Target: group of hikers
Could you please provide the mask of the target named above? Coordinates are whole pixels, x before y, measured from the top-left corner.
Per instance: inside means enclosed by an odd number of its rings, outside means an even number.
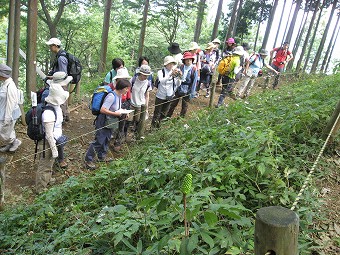
[[[159,128],[162,121],[172,117],[176,108],[181,100],[180,116],[184,118],[188,110],[189,101],[198,97],[205,91],[205,97],[209,97],[210,93],[212,78],[215,72],[219,73],[217,83],[222,83],[222,90],[215,107],[221,107],[226,96],[235,100],[244,98],[249,96],[255,80],[262,73],[262,68],[266,67],[276,75],[273,89],[277,88],[278,84],[279,74],[283,72],[286,64],[293,59],[293,55],[288,49],[290,43],[286,42],[280,47],[274,48],[269,52],[263,48],[257,53],[249,53],[249,47],[247,43],[238,46],[233,38],[228,38],[225,43],[225,49],[220,50],[221,42],[217,37],[202,50],[196,42],[192,42],[182,51],[178,43],[172,43],[168,48],[169,54],[163,58],[163,68],[154,76],[149,65],[149,59],[144,56],[139,58],[137,67],[132,77],[126,67],[123,59],[115,57],[112,61],[112,68],[106,75],[102,85],[111,88],[110,93],[106,94],[102,101],[94,123],[96,131],[94,140],[90,144],[85,155],[84,162],[87,169],[93,170],[97,168],[97,162],[109,162],[114,159],[107,156],[110,148],[114,151],[119,152],[129,130],[136,133],[141,123],[141,115],[148,117],[149,113],[141,114],[142,108],[148,109],[151,90],[157,90],[155,94],[155,105],[151,123],[152,128]],[[67,54],[61,47],[61,41],[55,37],[46,42],[56,57],[46,78],[46,88],[41,96],[42,107],[40,119],[44,132],[43,142],[36,142],[36,155],[39,161],[36,165],[36,191],[39,192],[45,189],[52,180],[52,168],[55,163],[61,168],[67,168],[67,164],[64,154],[64,147],[68,139],[63,133],[62,125],[70,120],[67,102],[69,95],[69,84],[74,78],[68,74],[69,59]],[[20,94],[11,76],[11,68],[4,64],[0,64],[0,137],[2,144],[0,152],[15,152],[22,143],[16,136],[14,127],[17,119],[21,116],[19,105]],[[265,59],[269,54],[272,61],[271,65],[266,63]],[[235,85],[238,81],[241,85],[235,94]]]

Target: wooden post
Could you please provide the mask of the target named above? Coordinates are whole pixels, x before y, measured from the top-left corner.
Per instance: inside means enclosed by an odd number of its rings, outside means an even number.
[[[293,211],[279,206],[272,206],[259,209],[256,215],[255,230],[255,255],[273,254],[280,255],[298,255],[298,242],[299,222],[299,218],[297,214]]]
[[[147,106],[143,105],[141,107],[140,119],[137,129],[137,140],[141,139],[142,136],[143,138],[144,132],[145,123],[146,115],[146,107]]]
[[[211,87],[210,98],[209,103],[209,107],[211,108],[213,107],[213,103],[214,99],[216,86],[216,82],[212,82]]]
[[[4,208],[4,204],[5,200],[4,198],[5,180],[5,168],[6,158],[2,157],[0,157],[0,210],[3,210]]]
[[[340,112],[340,101],[339,101],[336,106],[331,118],[327,124],[327,125],[323,131],[322,136],[323,139],[325,140],[328,136],[329,132],[331,131],[333,126],[334,126],[334,128],[330,138],[329,143],[332,143],[335,136],[340,127],[340,116],[339,118]]]

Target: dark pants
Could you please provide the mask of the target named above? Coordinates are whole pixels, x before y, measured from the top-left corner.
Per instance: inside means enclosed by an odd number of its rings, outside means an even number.
[[[118,125],[118,129],[115,137],[114,146],[121,146],[123,142],[123,139],[126,138],[128,130],[129,124],[127,120],[120,120]]]
[[[95,123],[95,128],[98,129],[95,134],[95,139],[90,145],[86,153],[85,157],[85,161],[89,162],[93,161],[96,154],[98,159],[104,159],[106,155],[109,148],[109,142],[111,138],[112,134],[112,129],[105,128],[101,128],[105,125],[105,116],[104,114],[100,114],[97,119]]]
[[[167,114],[167,117],[171,117],[172,116],[174,111],[178,104],[180,99],[182,98],[182,102],[180,115],[181,117],[185,117],[188,108],[188,104],[190,100],[189,95],[181,96],[180,96],[176,91],[175,96],[170,105],[170,108]]]
[[[280,68],[277,66],[273,64],[271,64],[271,67],[277,71],[281,73],[275,75],[275,77],[274,82],[272,86],[273,86],[273,90],[274,89],[278,86],[280,77],[280,75],[284,70],[284,68]]]
[[[235,96],[234,91],[233,93],[235,79],[233,79],[227,76],[222,76],[222,91],[219,97],[218,101],[218,105],[222,105],[223,102],[226,96],[230,96],[231,98],[235,99]]]
[[[159,128],[160,126],[160,121],[164,119],[166,117],[169,110],[170,105],[170,101],[161,99],[156,97],[155,102],[155,107],[151,126],[154,127]]]
[[[65,146],[67,141],[67,137],[64,135],[63,135],[57,139],[56,142],[58,152],[58,156],[57,160],[59,163],[63,161],[64,161],[65,157],[64,156],[64,146]]]

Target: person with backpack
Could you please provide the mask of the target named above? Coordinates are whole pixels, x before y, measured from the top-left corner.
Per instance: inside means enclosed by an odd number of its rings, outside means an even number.
[[[114,132],[118,132],[118,126],[120,121],[126,119],[127,115],[122,113],[121,104],[122,106],[122,96],[126,94],[131,87],[131,83],[126,79],[119,79],[115,85],[115,90],[107,94],[100,109],[100,113],[97,117],[95,121],[95,127],[96,131],[95,135],[95,139],[90,145],[86,153],[85,158],[85,167],[90,170],[93,170],[97,168],[95,161],[95,157],[97,157],[97,162],[104,162],[108,163],[114,159],[107,157],[107,153],[109,148],[109,143]]]
[[[234,49],[233,54],[234,55],[224,57],[220,62],[217,69],[219,73],[222,77],[222,91],[219,97],[216,107],[220,107],[223,103],[225,97],[228,96],[235,100],[236,100],[236,96],[234,93],[234,84],[236,76],[236,75],[239,71],[241,69],[240,64],[240,58],[243,54],[243,46],[239,46]]]
[[[228,38],[225,42],[225,47],[222,53],[221,59],[226,58],[224,57],[229,56],[233,55],[233,51],[237,45],[234,38]],[[219,74],[218,77],[217,84],[221,84],[222,78],[221,74]]]
[[[77,85],[80,80],[82,68],[78,59],[61,48],[62,42],[57,38],[52,38],[45,43],[50,47],[50,51],[56,55],[55,59],[52,64],[51,69],[48,73],[45,79],[49,80],[53,78],[53,74],[56,72],[64,72],[73,77],[72,78],[71,82]],[[61,105],[64,121],[67,122],[70,120],[70,114],[68,108],[68,103],[66,100],[63,105]],[[69,91],[69,87],[68,84],[63,87],[64,91]]]
[[[171,56],[166,56],[163,61],[164,65],[162,69],[157,72],[157,78],[155,82],[155,86],[157,89],[155,101],[155,106],[151,126],[154,128],[159,128],[162,120],[166,118],[170,105],[171,101],[175,97],[175,92],[180,84],[180,77],[182,74],[179,68],[175,68],[177,61]]]
[[[16,136],[15,128],[15,124],[17,120],[21,115],[19,104],[19,97],[18,90],[16,85],[11,77],[12,69],[8,66],[4,64],[0,64],[0,140],[2,144],[2,147],[0,147],[0,152],[15,152],[22,143]]]
[[[149,63],[149,58],[145,56],[141,56],[140,58],[139,56],[138,62],[138,66],[135,70],[135,75],[138,75],[140,67],[143,65],[146,65],[151,66],[149,65],[150,61]],[[148,81],[149,80],[151,84],[151,88],[153,89],[154,85],[154,80],[152,72],[148,77]]]
[[[141,110],[141,105],[145,105],[146,109],[148,109],[149,99],[149,93],[152,89],[151,82],[148,78],[152,73],[150,67],[147,65],[141,65],[139,69],[137,74],[130,80],[131,86],[131,110],[134,110],[133,114],[129,114],[129,119],[127,124],[129,127],[131,122],[133,131],[137,131],[140,122]]]
[[[111,84],[113,83],[113,79],[117,74],[117,70],[124,67],[125,65],[124,60],[120,58],[114,58],[112,61],[112,68],[106,75],[104,80],[104,84]]]
[[[215,68],[215,63],[216,63],[215,59],[216,55],[215,56],[214,50],[216,46],[212,43],[208,43],[203,54],[202,59],[202,67],[200,71],[200,78],[201,76],[200,85],[204,88],[206,89],[206,93],[205,97],[209,97],[210,93],[210,86],[212,78],[212,75]]]
[[[39,143],[37,140],[37,156],[39,161],[36,165],[36,190],[38,193],[44,189],[52,181],[52,169],[55,162],[62,168],[66,168],[67,166],[64,155],[64,147],[68,138],[63,133],[62,125],[63,121],[63,116],[61,106],[69,97],[69,92],[64,90],[63,87],[68,85],[68,83],[72,80],[72,76],[68,76],[66,72],[55,72],[53,75],[52,81],[49,88],[49,94],[45,99],[45,105],[40,112],[41,116],[37,116],[37,119],[40,119],[43,131],[44,131],[44,138]]]
[[[261,49],[261,52],[252,54],[246,62],[245,69],[244,67],[243,73],[245,76],[241,85],[238,91],[237,96],[239,98],[243,98],[248,97],[253,86],[255,82],[256,77],[258,77],[261,70],[262,71],[262,67],[266,67],[277,74],[280,72],[278,72],[263,60],[268,56],[268,51],[264,49]]]
[[[279,72],[275,77],[275,79],[273,85],[273,89],[276,89],[278,85],[280,76],[280,73],[284,72],[285,67],[287,63],[293,59],[293,53],[289,51],[289,42],[284,42],[282,46],[280,47],[275,48],[270,51],[270,59],[272,59],[272,61],[271,66],[278,72]]]
[[[191,99],[195,97],[196,87],[198,77],[198,73],[196,68],[193,64],[194,59],[194,55],[189,52],[185,52],[182,59],[183,65],[179,68],[182,74],[180,78],[181,78],[181,83],[175,92],[175,96],[170,105],[169,110],[166,117],[171,118],[175,109],[179,102],[182,98],[182,102],[180,114],[181,117],[185,117],[188,108],[188,104]]]

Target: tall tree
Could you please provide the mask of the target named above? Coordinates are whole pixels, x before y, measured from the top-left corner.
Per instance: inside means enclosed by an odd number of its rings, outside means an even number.
[[[215,19],[213,30],[211,38],[211,41],[215,39],[217,37],[218,31],[218,27],[220,20],[222,12],[222,8],[223,0],[219,0],[218,7]]]
[[[28,10],[27,15],[28,13],[27,28],[27,44],[26,67],[27,70],[26,75],[26,94],[29,95],[31,91],[36,91],[36,61],[37,49],[36,45],[37,37],[37,22],[38,14],[37,16],[38,10],[38,0],[29,0],[28,3]]]
[[[301,51],[300,56],[297,63],[296,70],[298,72],[299,72],[301,68],[301,64],[303,60],[304,55],[307,48],[309,42],[309,38],[312,31],[315,19],[316,16],[320,6],[320,1],[322,0],[317,0],[314,6],[314,9],[312,17],[310,21],[306,37],[305,37],[303,46]],[[312,7],[312,3],[311,1],[311,5]]]
[[[288,1],[284,0],[283,9],[282,7],[280,18],[278,27],[275,38],[273,46],[273,48],[277,46],[276,45],[279,33],[281,29],[281,26],[284,13],[286,4],[286,2]]]
[[[206,3],[205,5],[206,0],[200,0],[198,7],[198,12],[197,16],[195,29],[194,36],[194,42],[198,42],[199,40],[200,35],[201,31],[202,23],[204,15],[204,11],[206,8]]]
[[[241,12],[243,4],[243,0],[241,0],[239,1],[238,10],[236,14],[235,23],[232,33],[234,37],[236,35],[236,31],[238,26],[241,14]]]
[[[142,21],[141,30],[139,41],[139,44],[138,57],[141,57],[143,55],[144,43],[146,30],[147,24],[147,20],[149,8],[149,0],[145,0],[144,5],[143,17]]]
[[[321,54],[323,50],[324,45],[326,40],[330,25],[332,21],[333,16],[336,9],[338,0],[334,0],[333,3],[330,15],[325,29],[320,43],[315,57],[311,68],[311,73],[315,73],[320,59],[321,58]]]
[[[98,72],[99,74],[103,73],[106,69],[106,59],[108,42],[108,38],[110,22],[110,16],[111,12],[112,0],[107,0],[106,3],[104,13],[103,25],[102,32],[102,36],[100,54],[100,59],[98,67]]]
[[[21,1],[19,0],[15,0],[15,18],[14,22],[15,26],[14,33],[13,54],[12,76],[13,79],[16,84],[18,84],[19,74],[19,64],[20,56],[19,52],[20,46],[20,24],[21,10],[20,12],[21,5]]]
[[[292,1],[290,8],[288,17],[285,28],[283,37],[282,38],[281,45],[282,45],[285,39],[289,23],[289,22],[293,8],[294,2]]]
[[[293,31],[294,31],[297,18],[300,8],[301,8],[302,0],[297,0],[296,3],[294,13],[291,21],[290,24],[288,32],[286,36],[285,41],[290,42],[292,38]]]
[[[336,34],[333,45],[332,46],[327,62],[325,69],[325,72],[327,72],[328,68],[332,55],[333,52],[336,44],[337,40],[340,30],[340,26],[339,26],[337,31]]]
[[[226,39],[231,37],[234,36],[232,33],[234,31],[234,27],[236,22],[236,16],[238,9],[239,4],[239,0],[234,0],[233,8],[232,11],[230,19],[228,28],[224,42],[225,40],[226,42]]]
[[[268,46],[267,45],[268,40],[272,25],[274,17],[275,17],[275,13],[277,8],[278,2],[278,0],[274,0],[270,13],[270,16],[267,22],[267,24],[265,34],[263,39],[261,48],[264,49]]]
[[[332,33],[332,35],[328,45],[327,50],[322,63],[320,71],[321,72],[327,71],[327,69],[325,69],[327,61],[329,57],[330,56],[331,56],[330,52],[331,50],[334,38],[337,33],[336,31],[339,30],[339,25],[340,15],[340,11],[337,15],[338,17]],[[335,40],[336,42],[336,39]]]
[[[11,67],[12,67],[13,63],[14,44],[14,40],[15,22],[15,1],[9,1],[9,6],[8,25],[7,46],[7,65]]]

